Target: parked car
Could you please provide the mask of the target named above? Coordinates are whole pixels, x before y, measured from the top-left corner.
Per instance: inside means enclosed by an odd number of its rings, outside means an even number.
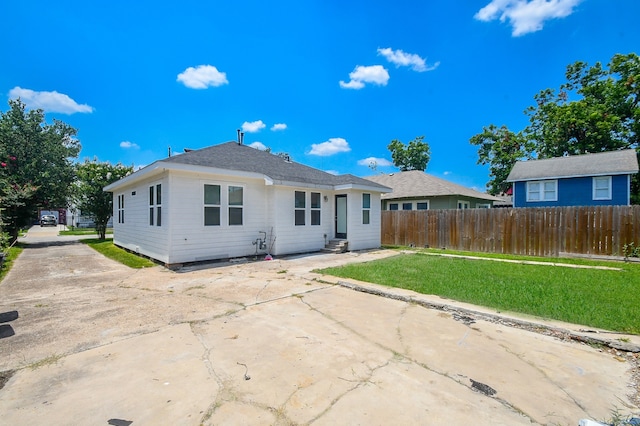
[[[42,227],[48,225],[57,226],[57,220],[55,216],[53,215],[42,215],[40,219],[40,226]]]

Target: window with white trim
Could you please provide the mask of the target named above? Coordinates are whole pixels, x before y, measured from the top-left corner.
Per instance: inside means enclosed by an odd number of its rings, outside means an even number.
[[[367,193],[363,193],[362,196],[362,224],[366,224],[364,225],[370,224],[370,218],[371,198],[371,194]]]
[[[398,207],[398,203],[390,203],[388,207],[389,210],[393,211],[397,211],[399,206]]]
[[[491,204],[487,203],[478,203],[477,205],[476,203],[476,208],[482,208],[487,209],[491,208]]]
[[[306,206],[306,192],[302,191],[295,191],[294,197],[295,223],[296,226],[305,226]]]
[[[411,202],[407,202],[402,204],[402,210],[412,210],[413,208],[413,203]]]
[[[311,192],[311,224],[312,226],[321,224],[321,193]]]
[[[457,209],[469,209],[470,207],[470,203],[469,201],[459,200],[457,203]]]
[[[542,181],[527,181],[527,189],[526,198],[527,202],[557,201],[557,180],[546,180]]]
[[[416,209],[419,210],[428,210],[429,208],[429,202],[427,201],[416,202]]]
[[[220,185],[206,184],[204,186],[204,226],[220,226],[221,193],[221,189]]]
[[[231,184],[228,188],[228,197],[229,213],[228,220],[230,226],[235,225],[243,225],[243,187],[239,186],[231,186]]]
[[[593,190],[593,200],[612,200],[612,176],[599,176],[597,177],[593,177],[593,184],[592,182]]]
[[[118,223],[124,223],[124,194],[121,194],[117,196],[117,201],[118,219]]]
[[[149,226],[161,226],[162,224],[162,213],[161,215],[162,207],[162,184],[157,184],[157,185],[149,187]]]

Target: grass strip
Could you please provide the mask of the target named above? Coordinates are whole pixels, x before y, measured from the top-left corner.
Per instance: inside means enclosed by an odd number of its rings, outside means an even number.
[[[609,266],[621,267],[620,271],[569,268],[541,265],[511,263],[422,255],[418,252],[414,254],[403,254],[370,262],[323,269],[316,272],[394,287],[407,289],[424,294],[429,294],[491,308],[501,311],[510,311],[620,332],[640,334],[640,265],[608,262]],[[600,265],[604,262],[580,262]]]
[[[129,267],[138,269],[140,268],[151,267],[156,265],[155,263],[148,259],[129,252],[113,244],[113,239],[109,238],[102,240],[96,238],[94,239],[81,239],[80,241],[88,245],[105,256]]]
[[[11,268],[13,261],[23,252],[23,247],[21,243],[15,243],[11,248],[7,250],[6,255],[4,258],[3,266],[0,270],[0,281],[2,281]]]

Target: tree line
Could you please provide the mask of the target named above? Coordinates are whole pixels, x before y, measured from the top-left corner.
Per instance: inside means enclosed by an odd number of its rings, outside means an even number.
[[[72,203],[84,213],[93,217],[99,237],[104,239],[107,223],[112,213],[112,194],[103,192],[102,188],[132,172],[132,167],[101,162],[97,158],[76,162],[82,146],[76,136],[78,131],[62,121],[54,119],[52,123],[46,123],[43,109],[26,110],[26,105],[18,99],[9,101],[9,110],[0,114],[0,230],[5,237],[0,242],[11,243],[17,238],[19,230],[32,222],[40,209],[66,208]]]
[[[515,162],[519,160],[548,158],[627,149],[639,149],[640,127],[640,58],[634,53],[614,55],[605,68],[599,61],[594,66],[581,61],[568,65],[565,73],[566,81],[557,89],[544,89],[534,96],[535,103],[523,112],[529,117],[529,124],[523,129],[516,132],[503,125],[499,127],[493,124],[484,127],[482,132],[471,137],[470,143],[478,147],[478,164],[489,165],[490,177],[487,187],[490,194],[496,195],[507,191],[511,184],[505,181]],[[631,198],[633,204],[640,204],[640,174],[632,177]]]

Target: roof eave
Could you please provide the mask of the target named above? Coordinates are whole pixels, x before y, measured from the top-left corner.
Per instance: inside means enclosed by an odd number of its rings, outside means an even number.
[[[548,176],[543,176],[520,178],[507,178],[506,182],[532,181],[541,180],[565,179],[574,178],[601,176],[626,175],[630,175],[638,173],[638,169],[631,171],[623,171],[609,172],[593,173],[570,175]]]

